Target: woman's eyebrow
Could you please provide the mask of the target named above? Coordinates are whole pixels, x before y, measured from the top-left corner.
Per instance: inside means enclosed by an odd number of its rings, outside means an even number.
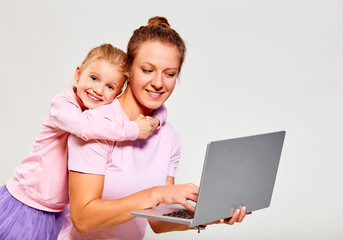
[[[155,65],[149,62],[142,62],[139,64],[147,64],[152,66],[156,66]]]

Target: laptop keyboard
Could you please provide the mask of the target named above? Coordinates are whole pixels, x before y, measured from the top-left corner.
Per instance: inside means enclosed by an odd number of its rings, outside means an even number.
[[[177,217],[182,218],[189,219],[193,219],[194,215],[194,212],[191,211],[187,209],[181,209],[183,210],[179,210],[172,212],[163,214],[163,216]]]

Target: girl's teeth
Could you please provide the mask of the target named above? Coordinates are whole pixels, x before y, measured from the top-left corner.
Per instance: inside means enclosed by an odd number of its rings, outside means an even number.
[[[88,95],[91,99],[95,101],[100,101],[91,95],[89,94],[88,94]]]

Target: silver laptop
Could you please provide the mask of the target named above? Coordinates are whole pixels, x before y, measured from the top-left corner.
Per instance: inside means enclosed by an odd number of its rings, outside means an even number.
[[[207,148],[195,211],[191,216],[185,213],[185,208],[179,204],[167,204],[130,213],[135,216],[196,226],[231,217],[236,209],[246,205],[246,211],[250,212],[269,207],[271,199],[284,140],[285,135],[285,131],[270,133],[238,138],[218,141],[213,141],[208,143]],[[181,213],[182,216],[177,216]]]

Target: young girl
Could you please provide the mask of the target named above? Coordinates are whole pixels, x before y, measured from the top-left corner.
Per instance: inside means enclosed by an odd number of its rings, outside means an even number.
[[[75,74],[75,86],[66,90],[52,99],[50,113],[40,130],[30,154],[14,171],[12,178],[4,186],[0,187],[0,239],[55,239],[62,225],[69,200],[68,196],[67,159],[68,155],[67,140],[70,133],[85,140],[96,139],[107,139],[113,141],[120,141],[142,139],[146,139],[158,125],[157,119],[140,115],[135,121],[125,122],[113,115],[101,116],[90,110],[99,106],[111,103],[120,92],[126,79],[127,67],[127,57],[125,53],[109,44],[104,44],[91,50],[83,62],[81,66],[77,67]],[[161,120],[161,126],[165,119],[166,112],[163,107],[154,113]]]

